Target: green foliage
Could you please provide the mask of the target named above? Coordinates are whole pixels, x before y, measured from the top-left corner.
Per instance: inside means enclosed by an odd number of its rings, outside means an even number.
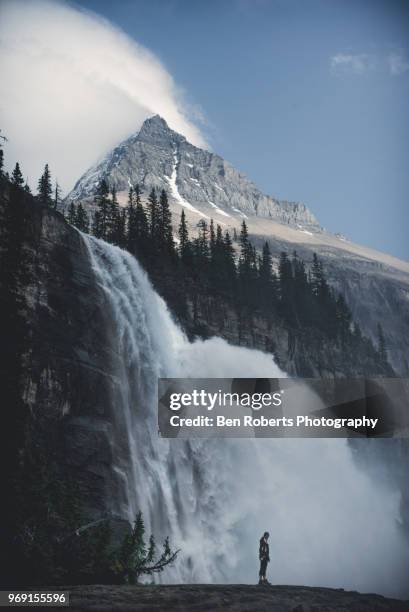
[[[87,212],[80,202],[77,207],[72,200],[68,209],[67,221],[81,231],[85,233],[89,233],[90,228],[90,224],[89,217]]]
[[[170,547],[168,538],[164,540],[162,554],[156,558],[156,547],[153,535],[150,536],[148,548],[146,548],[145,539],[145,528],[142,513],[138,511],[131,533],[126,535],[120,547],[111,553],[111,567],[114,574],[121,583],[133,584],[137,583],[141,575],[149,575],[162,572],[165,567],[173,563],[177,556],[179,551],[172,551]]]

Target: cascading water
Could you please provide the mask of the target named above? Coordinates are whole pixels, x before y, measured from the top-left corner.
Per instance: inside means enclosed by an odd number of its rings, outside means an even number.
[[[172,545],[182,551],[175,565],[160,576],[162,582],[256,582],[258,539],[264,530],[270,530],[271,554],[270,575],[274,583],[297,584],[338,587],[402,596],[409,565],[408,547],[399,529],[399,495],[382,488],[356,467],[345,439],[260,439],[168,440],[158,437],[156,385],[158,377],[274,377],[283,375],[269,355],[253,350],[232,346],[218,338],[190,343],[174,322],[164,302],[153,290],[146,275],[132,256],[116,247],[90,237],[84,237],[87,242],[96,279],[105,295],[112,324],[113,347],[120,359],[113,410],[127,436],[117,447],[117,469],[123,482],[125,504],[118,509],[132,521],[138,508],[142,510],[147,530],[158,536],[169,535]]]

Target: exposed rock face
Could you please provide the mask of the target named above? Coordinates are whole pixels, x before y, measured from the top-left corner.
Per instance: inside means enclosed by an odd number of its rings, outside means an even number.
[[[322,588],[313,588],[294,586],[209,585],[141,586],[91,586],[65,587],[70,593],[70,611],[77,612],[87,610],[133,612],[158,611],[199,612],[221,610],[228,612],[315,612],[382,612],[403,612],[409,610],[409,602],[390,599],[377,595]]]
[[[26,245],[30,271],[29,284],[24,288],[29,326],[30,342],[24,381],[25,399],[31,411],[34,432],[38,427],[60,445],[60,473],[72,476],[78,484],[86,515],[98,517],[105,512],[118,512],[125,501],[119,496],[124,487],[119,485],[117,473],[112,469],[113,457],[121,455],[114,449],[121,432],[113,432],[112,401],[117,357],[112,350],[109,321],[105,314],[103,293],[96,284],[86,245],[79,232],[69,225],[60,214],[35,202],[31,196],[26,196],[24,214],[30,229],[30,238]],[[0,218],[3,218],[3,207],[8,197],[7,188],[0,196]]]
[[[78,182],[66,199],[71,200],[82,200],[93,195],[100,180],[105,177],[118,192],[126,190],[132,185],[139,184],[146,193],[153,188],[170,190],[170,194],[176,202],[186,201],[193,208],[200,208],[200,213],[210,216],[218,210],[220,218],[239,217],[254,215],[279,220],[285,223],[295,224],[300,223],[319,229],[318,222],[304,204],[281,201],[265,195],[244,175],[219,156],[191,145],[182,135],[172,131],[161,117],[155,116],[145,121],[139,133],[130,137],[108,154],[102,162],[88,170]]]

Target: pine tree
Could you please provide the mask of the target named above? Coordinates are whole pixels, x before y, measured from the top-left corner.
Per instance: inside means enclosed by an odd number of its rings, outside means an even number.
[[[28,185],[28,181],[26,178],[26,181],[24,185],[24,191],[27,193],[31,194],[31,190],[29,184]]]
[[[282,315],[286,320],[287,322],[294,323],[295,318],[293,308],[294,303],[293,294],[293,272],[291,263],[286,252],[280,252],[278,271],[280,300],[280,310]]]
[[[135,218],[136,238],[138,245],[138,250],[139,256],[146,254],[147,255],[150,248],[151,244],[149,240],[149,225],[147,215],[141,201],[141,194],[140,190],[139,185],[136,185],[135,190],[135,201],[136,205],[135,210]]]
[[[40,202],[44,205],[51,206],[53,205],[52,194],[51,176],[48,164],[46,164],[43,173],[38,182],[38,198]]]
[[[71,200],[69,207],[67,219],[70,224],[76,226],[77,220],[77,209],[75,203]]]
[[[111,197],[108,208],[107,226],[106,235],[106,239],[110,242],[114,244],[119,245],[121,241],[121,226],[119,206],[117,199],[116,190],[115,188],[112,188]]]
[[[171,212],[169,206],[167,195],[165,190],[162,190],[160,195],[159,206],[160,213],[159,216],[159,220],[158,237],[160,242],[163,247],[162,251],[163,250],[169,253],[174,253],[174,245],[172,225],[172,217]]]
[[[293,302],[293,313],[297,326],[307,325],[311,319],[311,313],[313,309],[313,297],[309,283],[304,261],[298,257],[297,252],[294,251],[291,263],[293,284],[291,298]]]
[[[108,230],[109,218],[109,188],[105,179],[102,179],[98,186],[94,201],[97,208],[94,214],[93,225],[92,232],[98,238],[106,239]]]
[[[337,329],[336,331],[343,341],[345,341],[350,332],[350,327],[352,319],[351,313],[342,294],[339,294],[336,300],[335,312],[335,316]]]
[[[1,129],[0,132],[0,179],[4,178],[5,177],[4,168],[4,157],[3,144],[8,140],[5,136],[1,134]]]
[[[215,253],[216,237],[215,231],[214,228],[214,224],[213,217],[210,222],[210,256],[213,263]]]
[[[126,535],[118,551],[113,550],[112,557],[114,573],[119,577],[120,582],[131,584],[136,584],[140,576],[144,574],[149,575],[162,572],[165,567],[175,561],[179,551],[171,551],[168,538],[165,539],[163,546],[163,551],[159,558],[155,561],[156,551],[155,541],[153,535],[150,536],[148,549],[146,548],[145,539],[145,528],[142,513],[138,512],[131,533]]]
[[[207,222],[202,218],[197,225],[198,229],[198,237],[195,242],[196,246],[196,253],[199,258],[200,259],[207,263],[207,261],[210,255],[209,242],[209,228]]]
[[[89,217],[87,212],[83,206],[81,202],[78,205],[74,219],[74,225],[81,231],[85,233],[89,233],[90,226]]]
[[[179,252],[182,263],[186,264],[190,264],[191,254],[191,248],[186,221],[186,218],[184,210],[182,210],[180,223],[178,228],[179,244]]]
[[[149,232],[152,239],[156,241],[158,234],[158,203],[155,190],[153,187],[148,198],[148,214]]]
[[[266,241],[263,246],[262,254],[259,266],[259,276],[260,298],[260,305],[262,309],[268,313],[271,311],[273,304],[273,284],[272,259],[270,249],[268,242]]]
[[[57,180],[55,184],[54,199],[54,209],[58,210],[59,205],[61,202],[61,189]]]
[[[313,252],[312,277],[312,288],[313,292],[320,300],[324,300],[328,294],[328,286],[324,274],[322,264],[319,260],[317,254]]]
[[[11,176],[11,180],[12,184],[18,187],[23,187],[24,183],[24,181],[22,173],[20,169],[19,163],[17,162]]]

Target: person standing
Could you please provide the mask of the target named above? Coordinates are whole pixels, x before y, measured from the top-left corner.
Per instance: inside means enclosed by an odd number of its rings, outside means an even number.
[[[268,545],[269,533],[265,531],[260,540],[259,545],[259,558],[260,562],[259,579],[259,585],[266,584],[270,584],[266,577],[267,565],[270,561],[269,552],[269,543]]]

